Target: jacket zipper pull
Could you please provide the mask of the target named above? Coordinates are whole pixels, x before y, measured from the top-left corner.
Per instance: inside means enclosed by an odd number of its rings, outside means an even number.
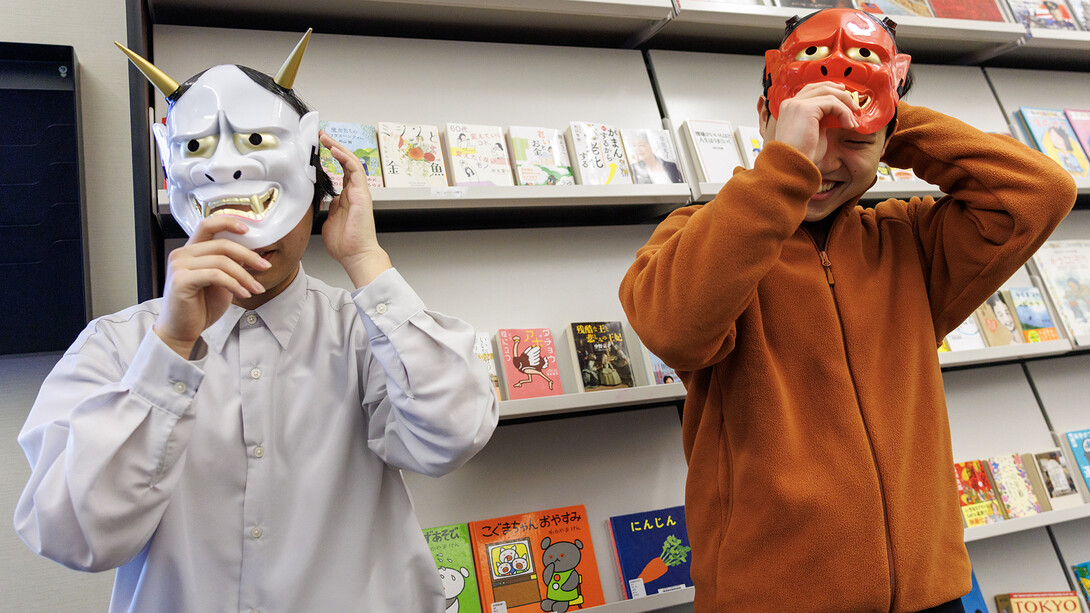
[[[835,285],[834,277],[832,271],[832,265],[826,253],[823,249],[819,254],[821,262],[826,274],[827,280],[830,286]]]

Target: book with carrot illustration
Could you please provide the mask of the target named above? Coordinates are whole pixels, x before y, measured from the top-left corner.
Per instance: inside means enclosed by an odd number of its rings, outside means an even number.
[[[618,566],[622,587],[627,599],[638,598],[648,595],[682,589],[693,585],[690,575],[690,551],[683,506],[672,507],[611,517],[609,523],[611,541]]]

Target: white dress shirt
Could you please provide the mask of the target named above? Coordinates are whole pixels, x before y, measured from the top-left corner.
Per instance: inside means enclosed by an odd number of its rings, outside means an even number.
[[[31,549],[70,568],[95,571],[118,567],[110,610],[194,613],[442,612],[445,603],[438,573],[421,532],[400,469],[438,476],[458,467],[484,446],[497,424],[498,408],[487,373],[473,352],[474,330],[462,321],[429,311],[395,269],[352,294],[300,273],[283,293],[252,312],[234,306],[202,335],[207,355],[190,362],[169,349],[151,329],[161,306],[157,299],[91,322],[46,379],[19,438],[33,471],[15,511],[15,528]]]

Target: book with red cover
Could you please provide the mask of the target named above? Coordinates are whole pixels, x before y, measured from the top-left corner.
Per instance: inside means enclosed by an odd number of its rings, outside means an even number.
[[[995,0],[930,0],[930,4],[935,17],[987,21],[1006,21]]]
[[[555,344],[551,332],[548,328],[530,328],[528,329],[500,329],[497,333],[498,351],[502,365],[501,374],[504,392],[507,400],[512,400],[563,394],[560,372],[556,360]]]
[[[960,504],[966,527],[971,527],[1004,521],[1005,517],[984,462],[979,459],[955,464],[955,471]]]

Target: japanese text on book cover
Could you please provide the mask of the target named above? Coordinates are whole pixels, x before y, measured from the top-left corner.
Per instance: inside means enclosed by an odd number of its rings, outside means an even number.
[[[690,575],[690,551],[683,506],[666,508],[609,517],[610,534],[625,596],[630,599],[689,587],[693,585]]]
[[[497,336],[502,363],[504,391],[508,400],[545,396],[560,395],[563,391],[553,338],[548,328],[531,328],[527,329],[499,329]]]
[[[423,529],[423,532],[436,563],[443,587],[446,603],[445,613],[482,613],[479,595],[472,547],[467,523]]]

